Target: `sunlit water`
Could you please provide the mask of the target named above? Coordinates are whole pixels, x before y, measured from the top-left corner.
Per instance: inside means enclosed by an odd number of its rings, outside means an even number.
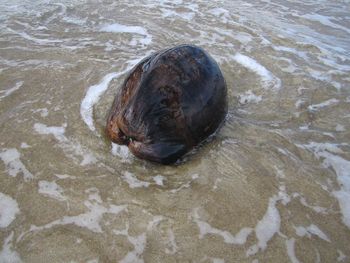
[[[346,1],[198,1],[194,2],[182,1],[101,1],[97,3],[38,1],[2,1],[0,8],[0,262],[255,262],[350,262],[350,4]],[[139,60],[155,51],[182,43],[190,43],[203,47],[218,61],[227,82],[229,97],[229,113],[225,124],[214,139],[174,166],[163,166],[136,159],[126,149],[110,143],[103,134],[106,116],[115,94],[127,73]]]

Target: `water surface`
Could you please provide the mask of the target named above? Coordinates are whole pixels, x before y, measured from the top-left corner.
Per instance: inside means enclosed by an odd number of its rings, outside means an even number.
[[[345,1],[207,1],[102,1],[78,1],[0,1],[0,262],[300,262],[349,262],[350,252],[350,77],[350,4]],[[155,51],[182,43],[189,43],[203,47],[218,61],[228,85],[229,113],[225,124],[212,141],[175,166],[161,166],[134,158],[126,149],[110,143],[104,136],[105,119],[115,94],[129,70],[141,59]]]

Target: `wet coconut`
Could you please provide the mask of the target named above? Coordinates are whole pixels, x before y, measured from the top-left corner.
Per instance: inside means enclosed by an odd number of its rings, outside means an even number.
[[[198,47],[189,45],[182,45],[155,53],[144,59],[134,67],[126,78],[115,99],[108,117],[106,131],[109,138],[115,143],[128,146],[131,152],[137,157],[148,160],[165,164],[174,163],[182,156],[215,132],[223,121],[227,112],[227,90],[225,81],[218,65],[204,50]]]

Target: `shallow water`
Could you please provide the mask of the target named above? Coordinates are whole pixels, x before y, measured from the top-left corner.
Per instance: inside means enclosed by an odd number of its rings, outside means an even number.
[[[0,262],[288,262],[350,262],[350,39],[350,4],[346,1],[183,1],[141,1],[135,4],[102,0],[97,3],[77,1],[58,2],[50,1],[0,1],[0,256]],[[203,47],[217,60],[227,81],[229,96],[229,113],[225,124],[212,141],[175,166],[163,166],[136,159],[124,148],[110,143],[104,136],[104,127],[107,113],[117,90],[128,70],[142,58],[160,49],[182,43],[190,43]]]

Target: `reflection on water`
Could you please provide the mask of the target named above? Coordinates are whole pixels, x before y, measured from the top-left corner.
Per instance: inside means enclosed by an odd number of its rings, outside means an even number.
[[[271,262],[349,262],[350,254],[350,121],[350,35],[350,4],[339,1],[194,1],[142,1],[138,3],[101,1],[97,3],[30,1],[0,2],[0,262]],[[117,89],[129,69],[141,59],[155,51],[182,43],[190,43],[203,47],[218,61],[227,81],[229,96],[229,113],[225,124],[213,141],[203,146],[177,166],[162,166],[133,158],[126,148],[111,144],[104,136],[105,119]]]

